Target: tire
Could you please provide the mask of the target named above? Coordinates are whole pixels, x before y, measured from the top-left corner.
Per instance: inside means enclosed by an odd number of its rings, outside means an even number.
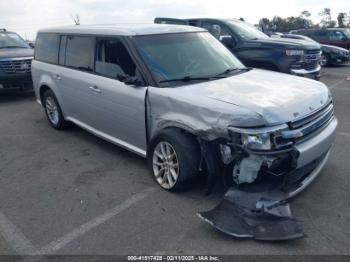
[[[322,54],[321,57],[320,63],[321,67],[329,66],[330,64],[330,58],[328,54]]]
[[[66,128],[67,126],[67,121],[65,121],[62,111],[56,97],[54,93],[53,93],[50,89],[45,91],[42,101],[43,101],[43,105],[45,110],[46,116],[49,122],[52,127],[58,130],[62,130]]]
[[[193,177],[199,172],[200,158],[200,147],[194,136],[177,129],[166,129],[158,135],[152,141],[148,149],[147,155],[148,159],[148,165],[157,183],[164,189],[170,191],[180,191],[188,188]],[[165,158],[166,155],[168,159]]]

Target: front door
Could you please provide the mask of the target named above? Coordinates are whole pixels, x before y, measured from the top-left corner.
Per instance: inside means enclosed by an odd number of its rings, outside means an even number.
[[[97,38],[96,43],[95,74],[90,80],[89,85],[91,100],[94,106],[93,115],[92,117],[96,119],[96,128],[105,134],[119,140],[118,143],[124,144],[135,151],[142,154],[139,150],[146,150],[145,98],[147,87],[141,86],[127,85],[117,79],[127,76],[142,79],[138,69],[125,46],[121,40],[117,38]]]

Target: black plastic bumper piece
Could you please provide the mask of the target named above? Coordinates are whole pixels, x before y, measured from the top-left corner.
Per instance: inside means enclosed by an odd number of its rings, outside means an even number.
[[[203,219],[215,228],[229,235],[241,238],[251,238],[259,240],[267,240],[271,241],[296,239],[304,236],[303,231],[303,226],[300,220],[293,218],[289,204],[287,201],[298,194],[308,186],[319,174],[329,156],[329,151],[327,153],[304,167],[296,170],[287,175],[281,180],[277,179],[267,180],[258,184],[243,184],[237,187],[231,187],[226,193],[223,200],[212,210],[198,213],[198,216]]]
[[[205,212],[198,213],[199,217],[203,219],[217,229],[231,236],[242,238],[252,238],[258,240],[274,241],[279,240],[289,240],[303,237],[303,227],[302,222],[292,217],[289,204],[283,201],[276,202],[268,200],[266,201],[262,200],[257,202],[257,207],[250,206],[249,199],[246,203],[241,197],[244,195],[244,199],[249,197],[249,193],[236,191],[236,189],[231,188],[226,194],[222,202],[212,210]],[[242,202],[237,199],[241,198]]]

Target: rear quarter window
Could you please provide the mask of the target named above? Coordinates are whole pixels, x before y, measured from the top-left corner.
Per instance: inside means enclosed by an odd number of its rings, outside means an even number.
[[[58,60],[59,40],[60,40],[59,35],[55,34],[47,33],[41,33],[40,35],[39,33],[36,41],[35,52],[35,59],[41,61],[49,63],[57,64]]]

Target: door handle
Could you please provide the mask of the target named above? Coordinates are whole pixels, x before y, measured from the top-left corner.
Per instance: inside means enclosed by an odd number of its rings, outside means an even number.
[[[54,74],[53,77],[57,80],[61,80],[61,76],[58,74]]]
[[[90,86],[89,88],[92,92],[97,93],[101,93],[101,90],[96,86]]]

